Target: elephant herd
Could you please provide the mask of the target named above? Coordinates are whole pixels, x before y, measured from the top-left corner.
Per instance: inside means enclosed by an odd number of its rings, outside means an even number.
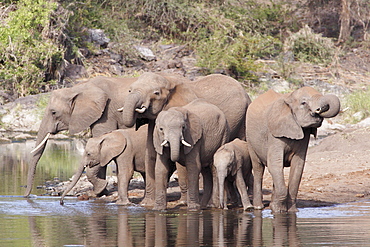
[[[238,200],[237,189],[244,209],[263,209],[262,198],[262,177],[266,166],[272,176],[274,186],[270,207],[274,213],[297,211],[296,202],[298,189],[303,171],[310,134],[315,135],[324,118],[330,118],[339,114],[340,104],[338,97],[331,95],[323,95],[311,87],[304,87],[287,94],[280,94],[271,90],[259,96],[252,102],[239,82],[230,77],[217,74],[209,75],[192,82],[180,76],[154,73],[145,73],[137,78],[117,78],[97,77],[71,87],[53,91],[38,132],[36,143],[29,166],[26,196],[30,196],[37,164],[45,148],[49,136],[63,130],[69,130],[70,135],[91,128],[92,137],[88,141],[79,167],[71,183],[61,197],[61,205],[65,195],[76,184],[84,169],[97,197],[106,194],[106,165],[113,160],[117,166],[118,188],[118,199],[117,204],[126,205],[130,203],[127,194],[128,185],[134,171],[140,172],[145,179],[145,194],[141,204],[157,210],[164,210],[167,206],[166,190],[169,176],[177,169],[181,194],[180,203],[186,203],[189,210],[198,210],[207,206],[226,208],[228,197],[232,201]],[[288,186],[285,185],[283,168],[291,166]],[[200,201],[199,190],[199,174],[203,177],[203,195]],[[248,192],[253,189],[253,206],[249,199]]]

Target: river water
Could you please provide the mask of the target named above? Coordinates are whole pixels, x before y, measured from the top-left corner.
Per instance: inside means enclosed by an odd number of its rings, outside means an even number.
[[[149,210],[139,206],[122,207],[114,204],[95,201],[79,201],[74,198],[67,198],[63,207],[59,203],[59,197],[44,196],[34,196],[28,199],[22,197],[26,181],[29,152],[34,146],[33,141],[0,145],[0,167],[1,171],[0,188],[0,246],[191,246],[370,246],[370,201],[366,201],[319,208],[301,208],[297,214],[290,214],[273,216],[269,210],[246,212],[242,210],[205,210],[198,212],[189,212],[185,210],[169,210],[160,212]],[[80,140],[50,141],[37,169],[36,181],[33,194],[40,195],[45,192],[41,185],[48,181],[66,180],[74,173],[81,155],[83,145]]]

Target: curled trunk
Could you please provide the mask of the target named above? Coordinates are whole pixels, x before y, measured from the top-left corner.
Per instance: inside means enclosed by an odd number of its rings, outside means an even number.
[[[329,94],[322,97],[321,96],[319,108],[324,109],[318,114],[322,117],[326,118],[330,118],[334,117],[339,113],[340,109],[340,102],[338,97],[334,95],[330,94]]]
[[[141,101],[141,99],[140,94],[136,93],[130,93],[126,98],[124,106],[122,110],[123,124],[127,127],[129,128],[134,126],[136,122],[137,113],[136,112],[136,108],[140,107]]]
[[[60,200],[60,204],[63,205],[64,203],[64,198],[66,195],[77,183],[85,169],[85,166],[83,162],[81,162],[81,163],[78,170],[74,175],[72,181],[68,186],[64,192],[63,193]]]

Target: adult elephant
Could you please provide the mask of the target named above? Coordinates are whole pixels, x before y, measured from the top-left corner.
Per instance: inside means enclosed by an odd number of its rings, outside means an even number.
[[[155,178],[156,190],[155,194],[156,200],[154,210],[162,210],[166,209],[167,203],[166,197],[167,179],[172,162],[177,162],[186,168],[188,185],[188,209],[195,210],[206,207],[208,202],[211,197],[213,184],[212,179],[212,173],[210,167],[213,162],[213,156],[217,149],[229,140],[229,128],[224,113],[216,106],[207,102],[202,99],[197,99],[182,107],[173,107],[167,110],[160,112],[156,120],[156,124],[153,135],[154,146],[157,153],[155,168]],[[204,183],[204,191],[201,205],[199,202],[199,175],[201,171]]]
[[[37,135],[36,144],[36,148],[32,151],[32,155],[29,164],[27,186],[24,196],[29,196],[31,192],[37,164],[44,151],[49,136],[64,130],[68,130],[71,135],[91,127],[92,136],[99,136],[113,130],[120,128],[126,128],[122,120],[122,115],[116,110],[122,106],[125,97],[128,93],[128,87],[137,79],[131,78],[119,78],[97,77],[84,82],[80,83],[70,88],[59,89],[52,92],[48,105],[46,109]],[[105,192],[106,182],[105,177],[107,168],[98,166],[87,170],[87,175],[90,181],[94,186],[94,192],[99,195]]]
[[[154,183],[155,171],[154,172],[156,155],[153,144],[153,132],[157,115],[163,110],[176,106],[183,106],[198,98],[203,98],[208,102],[217,106],[224,113],[230,128],[230,139],[238,137],[245,140],[245,117],[247,108],[251,100],[239,82],[230,77],[222,75],[208,75],[196,81],[190,81],[174,76],[163,75],[152,73],[144,73],[131,85],[129,95],[126,97],[124,106],[121,110],[123,111],[123,122],[128,127],[133,127],[138,119],[148,119],[149,123],[148,129],[147,150],[145,165],[146,173],[146,192],[144,200],[142,202],[143,205],[154,205],[154,199],[155,187]]]
[[[298,190],[302,175],[310,136],[312,134],[316,136],[318,126],[320,127],[324,118],[330,118],[335,116],[339,113],[340,107],[340,100],[334,95],[323,95],[311,87],[304,87],[287,94],[280,94],[272,90],[261,95],[251,103],[247,113],[247,137],[248,147],[252,161],[253,172],[254,176],[254,198],[253,203],[255,209],[262,209],[262,177],[266,165],[271,174],[273,181],[273,192],[270,206],[273,212],[277,213],[284,212],[297,212],[296,202]],[[285,185],[283,167],[290,167],[289,183],[287,188]]]

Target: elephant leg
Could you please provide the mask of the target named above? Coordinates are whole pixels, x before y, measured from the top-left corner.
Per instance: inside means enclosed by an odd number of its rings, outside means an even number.
[[[218,177],[220,176],[218,171],[216,167],[213,165],[211,165],[212,176],[213,182],[213,186],[212,193],[210,201],[208,205],[208,207],[213,208],[220,208],[220,193],[222,193],[218,191],[222,191],[218,188],[220,188],[220,182]],[[222,174],[221,177],[223,176]]]
[[[262,210],[264,207],[263,202],[262,183],[263,175],[265,168],[265,166],[261,163],[259,159],[254,152],[250,151],[254,176],[253,197],[253,203],[254,209]]]
[[[292,159],[289,177],[288,194],[287,203],[287,207],[289,212],[297,212],[298,210],[296,205],[297,195],[303,172],[305,163],[305,158],[303,159],[297,155],[294,155]]]
[[[99,165],[98,166],[90,167],[92,168],[88,167],[87,166],[86,173],[89,183],[90,181],[93,185],[93,190],[96,196],[101,196],[109,194],[106,188],[108,182],[106,180],[106,171],[107,167],[105,166],[103,167]]]
[[[155,173],[156,157],[156,153],[154,148],[153,139],[154,121],[150,121],[148,125],[147,146],[146,144],[145,166],[145,193],[144,198],[140,204],[144,206],[152,206],[154,205],[155,193]]]
[[[188,209],[191,210],[198,210],[200,209],[199,196],[199,183],[200,165],[200,161],[196,162],[193,162],[193,164],[189,162],[189,166],[188,164],[186,165],[188,176],[188,199],[189,197],[188,204]]]
[[[176,163],[176,166],[178,174],[178,181],[181,193],[181,196],[178,202],[178,205],[187,205],[187,193],[188,189],[187,178],[187,172],[186,167]]]
[[[287,211],[287,200],[288,192],[287,188],[285,184],[284,175],[284,169],[282,160],[278,159],[277,161],[273,162],[274,161],[268,162],[268,169],[272,177],[273,181],[273,192],[271,201],[270,206],[271,210],[275,213],[282,213]]]
[[[165,210],[167,206],[167,196],[166,198],[167,193],[166,193],[168,182],[169,164],[168,164],[170,159],[167,155],[163,154],[164,155],[157,155],[156,163],[155,176],[156,177],[155,184],[155,204],[153,209],[156,210]]]
[[[242,202],[244,210],[247,210],[253,208],[252,204],[250,202],[247,191],[247,187],[243,177],[242,171],[243,170],[239,169],[236,175],[236,186],[238,190],[241,197]]]
[[[118,186],[118,195],[119,197],[116,203],[116,204],[121,205],[129,205],[132,203],[129,201],[128,194],[128,186],[134,172],[133,165],[127,165],[127,162],[125,162],[117,166],[117,170]]]
[[[203,178],[203,194],[201,202],[201,208],[206,208],[208,203],[210,200],[212,195],[213,185],[213,178],[211,168],[210,166],[206,167],[203,167],[201,170]]]

